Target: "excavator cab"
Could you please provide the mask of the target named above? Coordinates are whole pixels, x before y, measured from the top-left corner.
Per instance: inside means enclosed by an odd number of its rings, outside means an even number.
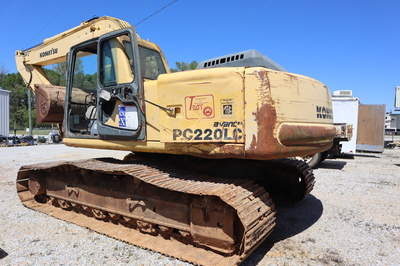
[[[144,107],[139,99],[143,96],[143,91],[140,59],[146,60],[146,58],[140,58],[136,38],[136,33],[132,27],[106,34],[97,39],[82,43],[71,48],[69,59],[66,95],[67,103],[65,107],[66,136],[73,138],[93,138],[146,141]],[[144,73],[151,76],[152,67]]]

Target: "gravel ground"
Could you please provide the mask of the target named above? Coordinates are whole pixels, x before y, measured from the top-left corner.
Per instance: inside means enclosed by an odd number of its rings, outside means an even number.
[[[294,207],[277,207],[277,227],[271,235],[242,265],[400,265],[400,148],[386,151],[382,154],[364,154],[349,158],[326,160],[314,171],[317,182],[313,191],[303,202]],[[41,145],[35,146],[0,148],[0,265],[191,265],[172,258],[136,247],[80,227],[25,208],[20,202],[15,190],[15,179],[20,165],[62,159],[76,159],[98,157],[114,157],[122,159],[127,152],[73,148],[62,145]]]

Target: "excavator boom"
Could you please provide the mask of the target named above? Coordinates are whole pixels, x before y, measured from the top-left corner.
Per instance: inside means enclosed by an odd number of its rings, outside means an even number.
[[[16,51],[16,64],[17,68],[28,88],[34,92],[36,87],[32,84],[42,84],[51,85],[51,83],[43,70],[44,66],[65,62],[72,46],[81,43],[98,38],[98,37],[107,33],[126,28],[131,27],[131,26],[128,22],[107,16],[100,17],[102,18],[95,17],[87,21],[83,21],[79,26],[73,28],[46,39],[40,44],[22,51]],[[151,48],[160,50],[157,46],[148,42],[152,47]]]

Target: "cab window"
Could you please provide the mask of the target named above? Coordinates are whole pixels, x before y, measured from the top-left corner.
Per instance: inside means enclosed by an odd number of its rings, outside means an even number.
[[[123,43],[129,41],[129,36],[123,35],[106,41],[102,42],[101,67],[101,74],[100,81],[104,87],[113,86],[119,84],[129,83],[133,82],[134,78],[134,69],[133,58],[129,56],[127,51]]]

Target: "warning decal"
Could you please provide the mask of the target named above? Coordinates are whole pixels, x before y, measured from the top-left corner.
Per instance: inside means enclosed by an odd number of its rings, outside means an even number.
[[[138,129],[138,116],[137,107],[135,106],[131,106],[119,105],[118,107],[119,127],[122,128],[136,130]]]
[[[186,117],[188,119],[197,119],[206,118],[204,119],[214,118],[215,116],[214,100],[214,96],[212,95],[201,95],[197,96],[189,96],[185,97],[185,101]]]
[[[234,100],[232,99],[221,99],[221,109],[222,117],[232,117],[234,115],[233,112]]]

